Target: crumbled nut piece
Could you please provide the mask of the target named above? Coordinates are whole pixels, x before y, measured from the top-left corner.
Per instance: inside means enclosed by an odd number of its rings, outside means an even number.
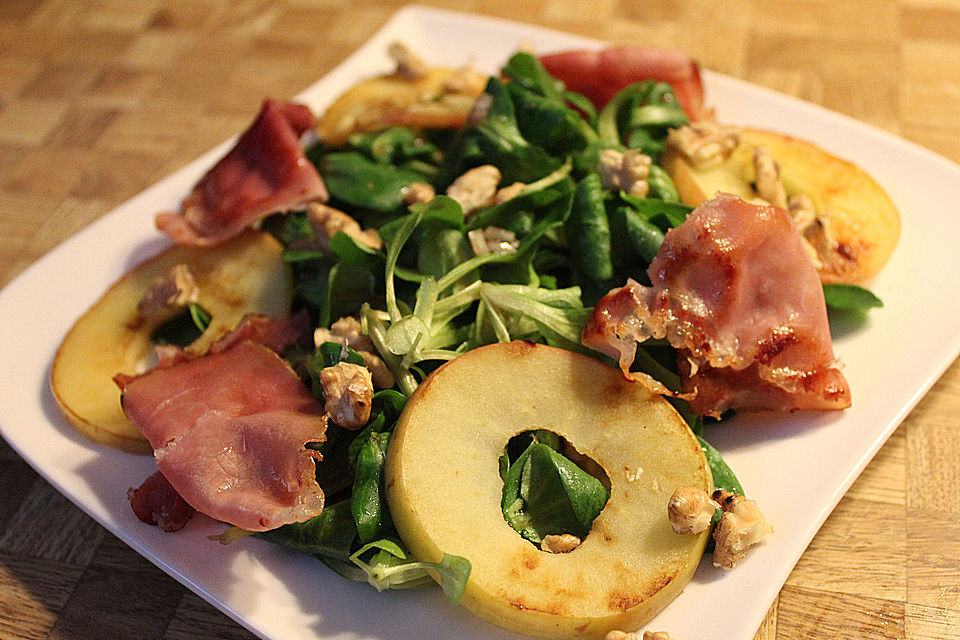
[[[150,317],[177,307],[184,307],[198,300],[199,292],[194,276],[186,264],[179,264],[170,268],[166,274],[158,277],[151,282],[137,306],[137,312],[142,317]]]
[[[712,497],[724,510],[719,524],[714,532],[715,548],[713,554],[713,566],[729,569],[745,557],[747,549],[760,542],[765,535],[773,532],[772,528],[766,521],[756,502],[745,497],[721,490],[716,490]]]
[[[646,197],[649,190],[647,179],[652,158],[643,154],[637,149],[630,149],[624,152],[606,148],[600,155],[597,170],[604,188],[623,191],[640,198]]]
[[[714,514],[721,506],[713,501],[705,490],[692,487],[680,487],[673,493],[668,502],[668,516],[674,531],[679,534],[697,534],[709,528]]]
[[[567,553],[577,548],[581,543],[581,539],[574,535],[568,533],[557,535],[546,535],[541,542],[541,549],[546,552],[551,553]]]
[[[611,630],[604,636],[604,640],[639,640],[639,638],[633,633],[624,632],[619,630]]]
[[[784,209],[789,208],[785,189],[780,176],[780,167],[765,148],[759,146],[754,150],[753,163],[756,175],[756,190],[759,196],[771,204]]]
[[[470,66],[467,66],[460,69],[444,81],[442,87],[444,93],[462,94],[472,96],[476,96],[483,92],[486,86],[489,77],[480,73]]]
[[[362,333],[361,322],[350,315],[339,319],[331,325],[330,329],[318,328],[314,332],[314,343],[317,347],[326,342],[345,344],[358,353],[364,360],[364,367],[370,372],[373,384],[377,387],[386,389],[394,387],[395,379],[392,373],[383,361],[375,352],[375,348],[369,337]]]
[[[345,316],[334,322],[329,329],[323,328],[317,328],[314,332],[314,343],[317,347],[326,342],[335,342],[345,344],[356,351],[373,351],[374,347],[369,337],[362,333],[362,326],[359,320],[351,316]]]
[[[515,234],[511,231],[493,226],[480,229],[475,229],[468,232],[468,237],[475,254],[479,256],[489,253],[513,253],[517,251],[519,244]]]
[[[677,151],[686,159],[697,168],[703,169],[718,165],[729,156],[739,144],[740,138],[740,128],[733,126],[721,125],[712,120],[702,120],[668,131],[666,144]]]
[[[830,212],[826,211],[817,212],[814,203],[810,197],[805,194],[798,194],[791,197],[788,202],[789,210],[800,232],[804,247],[814,266],[819,269],[826,265],[835,267],[843,260],[839,254],[837,244],[831,231]]]
[[[395,377],[382,359],[377,355],[369,351],[360,351],[359,353],[364,361],[364,365],[370,372],[374,385],[382,389],[389,389],[393,387],[395,383]]]
[[[406,45],[400,42],[393,42],[388,47],[387,52],[397,65],[396,70],[396,74],[407,79],[414,80],[423,77],[428,73],[429,69],[428,65],[408,48]]]
[[[515,182],[512,184],[502,188],[497,191],[494,197],[494,204],[501,204],[516,197],[522,191],[526,184],[521,182]]]
[[[670,634],[665,631],[659,631],[655,632],[649,631],[645,631],[643,635],[642,640],[672,640]]]
[[[346,213],[320,203],[310,203],[307,208],[307,214],[316,237],[311,246],[322,251],[329,251],[329,241],[338,231],[342,231],[355,240],[374,249],[381,249],[383,245],[378,232],[374,229],[362,230],[358,222]]]
[[[435,190],[431,185],[421,182],[412,182],[403,194],[403,201],[405,205],[420,204],[424,204],[432,200],[435,195]]]
[[[798,229],[802,232],[810,225],[815,223],[817,216],[815,206],[813,201],[807,194],[797,194],[788,198],[788,210]]]
[[[335,365],[321,370],[320,377],[325,402],[324,406],[326,414],[339,426],[349,429],[360,429],[370,418],[373,390],[370,372],[364,367],[345,362],[340,362]]]
[[[455,180],[447,189],[446,194],[457,201],[461,205],[465,218],[476,210],[493,202],[501,176],[499,169],[492,165],[483,165],[467,171]]]

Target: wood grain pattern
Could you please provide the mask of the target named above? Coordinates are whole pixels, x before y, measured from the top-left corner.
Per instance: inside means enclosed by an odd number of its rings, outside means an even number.
[[[105,212],[244,127],[265,95],[291,96],[327,72],[364,41],[404,3],[393,0],[143,0],[1,0],[0,5],[0,284],[5,284],[38,257]],[[614,41],[681,47],[711,68],[812,101],[884,128],[960,162],[960,6],[953,0],[743,0],[736,2],[593,0],[587,12],[581,0],[526,0],[506,4],[495,0],[432,0],[427,4],[506,17]],[[903,638],[911,640],[960,637],[960,407],[960,366],[954,364],[892,437],[835,510],[796,567],[756,636],[763,640],[807,638]],[[253,636],[163,574],[69,504],[0,441],[0,638],[162,638],[170,640]]]

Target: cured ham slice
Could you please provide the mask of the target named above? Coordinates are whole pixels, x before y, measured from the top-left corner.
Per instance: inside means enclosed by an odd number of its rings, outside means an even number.
[[[303,445],[326,439],[322,405],[313,397],[290,367],[272,350],[247,339],[217,353],[174,361],[133,378],[117,378],[122,390],[122,408],[152,445],[157,465],[168,482],[184,500],[201,513],[251,531],[261,531],[308,519],[323,510],[324,496],[315,478],[315,454]]]
[[[632,280],[600,299],[582,337],[584,344],[616,358],[626,373],[632,364],[638,344],[651,337],[666,338],[678,350],[683,391],[696,414],[718,416],[728,409],[752,410],[841,409],[850,406],[850,389],[836,365],[819,277],[805,254],[793,221],[783,209],[749,204],[734,196],[722,194],[700,205],[684,223],[666,234],[663,245],[647,271],[653,286],[645,288]]]
[[[564,52],[542,56],[540,60],[548,72],[564,82],[569,90],[584,94],[599,108],[606,104],[617,92],[633,82],[652,80],[666,82],[671,85],[683,109],[692,120],[697,120],[704,116],[703,89],[698,64],[681,51],[638,46],[624,46],[599,51],[581,50]]]
[[[204,175],[181,205],[179,213],[165,212],[156,217],[156,226],[178,244],[206,246],[216,244],[236,235],[250,224],[268,215],[313,201],[326,201],[328,193],[318,172],[305,156],[300,144],[300,136],[314,124],[315,118],[307,106],[267,99],[253,124],[241,136],[232,150]]]

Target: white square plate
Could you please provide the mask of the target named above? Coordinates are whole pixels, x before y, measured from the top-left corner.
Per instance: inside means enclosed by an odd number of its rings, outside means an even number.
[[[903,234],[891,261],[871,287],[886,303],[861,327],[835,327],[835,347],[853,391],[853,408],[839,413],[762,414],[738,418],[708,433],[777,530],[733,572],[720,572],[705,561],[689,586],[650,626],[681,638],[751,639],[797,559],[845,491],[899,423],[960,352],[960,298],[954,293],[960,270],[960,229],[951,206],[960,200],[960,168],[933,153],[848,118],[729,77],[705,71],[706,96],[722,121],[777,130],[818,142],[829,151],[862,165],[888,192],[902,213]],[[55,350],[72,323],[128,268],[166,245],[153,226],[155,212],[175,208],[197,179],[229,147],[227,142],[90,225],[26,270],[0,294],[0,429],[7,440],[37,471],[86,512],[153,563],[263,638],[305,639],[330,638],[514,638],[446,602],[438,590],[376,593],[371,587],[342,580],[311,557],[248,538],[225,548],[206,539],[224,526],[198,517],[184,530],[171,536],[137,521],[128,504],[125,491],[154,471],[153,460],[94,444],[79,436],[63,421],[48,390],[47,379]],[[600,42],[520,24],[412,6],[399,12],[363,47],[299,97],[317,112],[360,78],[390,69],[386,45],[400,39],[431,62],[451,66],[472,62],[492,73],[524,42],[539,52],[601,46]]]

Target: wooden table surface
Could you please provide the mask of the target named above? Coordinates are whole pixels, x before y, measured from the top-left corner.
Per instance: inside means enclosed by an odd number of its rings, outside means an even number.
[[[0,0],[0,285],[92,220],[246,126],[264,96],[291,96],[331,69],[366,39],[403,3],[390,0],[126,0]],[[693,55],[702,65],[824,105],[915,141],[960,162],[960,7],[955,0],[752,0],[645,2],[630,0],[530,0],[522,2],[463,0],[428,3],[529,22],[618,42],[680,47]],[[877,455],[815,537],[773,605],[756,638],[960,638],[960,365],[954,364]],[[134,553],[58,494],[0,440],[0,638],[116,639],[250,638],[250,634]]]

